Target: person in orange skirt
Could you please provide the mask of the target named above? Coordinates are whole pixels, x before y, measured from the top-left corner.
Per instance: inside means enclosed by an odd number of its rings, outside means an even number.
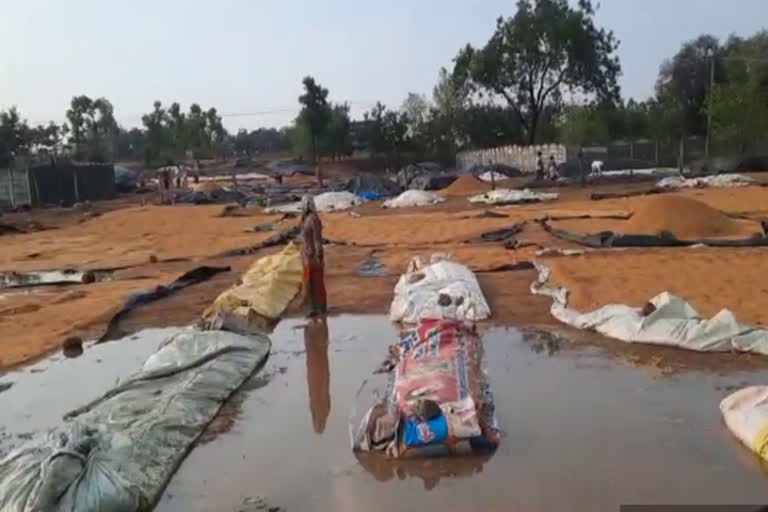
[[[327,304],[324,280],[324,263],[322,225],[313,198],[307,195],[302,200],[301,232],[302,246],[303,276],[304,289],[311,317],[324,315],[327,311]]]

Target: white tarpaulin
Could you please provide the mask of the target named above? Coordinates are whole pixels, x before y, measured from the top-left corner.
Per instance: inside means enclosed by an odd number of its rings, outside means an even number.
[[[323,212],[341,211],[349,209],[362,204],[363,200],[355,194],[345,191],[339,192],[328,192],[322,193],[314,197],[315,204],[318,211]],[[301,202],[296,202],[265,209],[265,213],[301,213]]]
[[[424,206],[439,203],[445,201],[444,198],[431,192],[420,190],[407,190],[396,197],[385,201],[382,206],[385,208],[398,208]]]
[[[730,431],[747,447],[762,458],[768,460],[768,386],[750,386],[737,391],[723,399],[720,404],[720,409],[726,424]]]
[[[494,181],[497,181],[509,179],[508,175],[495,171],[487,171],[476,177],[485,182],[490,183]]]
[[[478,195],[468,198],[469,202],[474,203],[499,204],[511,204],[535,202],[555,200],[559,197],[557,193],[534,192],[528,189],[519,190],[513,189],[497,189],[483,194]]]
[[[742,187],[756,184],[756,180],[748,176],[737,174],[722,174],[695,178],[685,178],[678,176],[670,176],[659,181],[656,185],[657,188],[689,188],[712,187],[726,188],[733,187]]]
[[[414,258],[409,265],[407,272],[401,276],[395,288],[393,301],[390,308],[390,317],[392,321],[415,323],[424,318],[461,320],[466,321],[477,321],[490,318],[491,312],[475,276],[469,268],[439,255],[432,255],[432,264],[424,265],[418,257]]]
[[[768,354],[768,330],[738,323],[731,311],[724,309],[710,319],[705,319],[685,300],[667,292],[660,293],[649,301],[656,309],[644,316],[641,309],[620,304],[610,304],[589,313],[582,313],[567,307],[567,289],[563,287],[554,287],[548,284],[550,270],[546,267],[536,263],[540,278],[531,285],[532,293],[547,295],[553,299],[551,314],[559,320],[577,328],[594,330],[608,337],[627,342],[651,343],[698,351],[735,351]]]

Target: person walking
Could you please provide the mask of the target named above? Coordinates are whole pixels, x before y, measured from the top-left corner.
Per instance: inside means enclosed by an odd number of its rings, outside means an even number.
[[[542,157],[542,152],[538,151],[537,155],[536,166],[536,180],[541,182],[544,178],[544,165]]]
[[[324,282],[324,260],[323,247],[322,224],[319,217],[314,200],[311,196],[307,195],[302,198],[302,213],[300,227],[302,243],[303,279],[305,295],[309,306],[309,316],[321,316],[327,312],[326,293]]]

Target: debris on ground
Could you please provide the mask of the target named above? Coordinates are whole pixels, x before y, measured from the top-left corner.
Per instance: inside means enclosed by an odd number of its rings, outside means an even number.
[[[358,270],[359,275],[368,277],[385,275],[386,271],[386,267],[376,256],[376,251],[372,250],[361,263]]]
[[[83,354],[83,341],[80,337],[74,336],[70,336],[63,341],[61,345],[63,354],[67,357],[71,358],[78,357]]]
[[[403,332],[398,343],[389,351],[388,360],[394,363],[388,395],[374,403],[353,432],[352,446],[355,451],[383,453],[391,457],[401,458],[467,455],[493,452],[499,443],[500,433],[496,420],[494,401],[482,366],[483,350],[479,336],[462,322],[434,319],[422,319],[414,329]]]
[[[396,196],[402,191],[402,187],[397,183],[385,177],[369,173],[361,173],[350,179],[347,186],[347,190],[364,199],[369,200],[376,200],[389,197]]]
[[[420,190],[407,190],[396,197],[385,201],[382,205],[383,208],[402,208],[424,206],[431,205],[446,201],[443,197],[431,192]]]
[[[513,189],[497,189],[468,198],[470,203],[482,203],[499,205],[508,204],[518,204],[556,200],[560,196],[556,193],[533,192],[528,189],[519,190]]]

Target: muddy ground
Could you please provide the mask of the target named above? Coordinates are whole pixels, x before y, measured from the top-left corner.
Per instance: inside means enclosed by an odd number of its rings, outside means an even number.
[[[327,355],[306,352],[300,321],[288,320],[278,325],[269,362],[213,425],[205,443],[193,451],[168,489],[158,510],[256,510],[260,499],[288,510],[446,510],[509,510],[532,509],[615,510],[621,502],[767,502],[768,483],[758,462],[732,440],[721,423],[716,405],[728,392],[745,383],[761,383],[759,372],[768,367],[765,358],[743,354],[698,354],[667,348],[623,344],[559,326],[549,314],[549,301],[528,291],[536,275],[534,269],[505,270],[505,266],[536,260],[551,266],[555,282],[569,286],[571,304],[584,311],[613,301],[640,305],[662,290],[678,293],[708,316],[729,307],[740,320],[765,325],[768,305],[768,261],[765,248],[661,248],[590,250],[579,256],[536,256],[541,248],[579,248],[549,234],[534,220],[546,217],[630,215],[645,196],[592,201],[592,192],[633,192],[649,187],[645,184],[558,189],[560,199],[548,203],[498,207],[474,206],[458,195],[437,206],[388,211],[371,202],[348,212],[322,214],[326,238],[342,243],[326,247],[327,282],[331,314]],[[62,208],[3,215],[3,221],[25,227],[26,233],[0,235],[0,273],[58,269],[105,270],[105,279],[88,284],[24,286],[0,289],[0,407],[12,413],[0,422],[0,449],[56,421],[64,410],[84,402],[138,366],[161,334],[131,338],[139,329],[191,325],[220,292],[233,284],[254,259],[280,248],[264,249],[246,256],[218,257],[221,252],[258,243],[297,222],[251,208],[225,212],[225,206],[156,206],[150,194],[91,205],[88,210]],[[446,252],[475,271],[494,314],[483,328],[489,369],[505,437],[498,453],[487,460],[447,461],[382,466],[355,459],[348,447],[347,422],[356,389],[381,359],[397,332],[385,319],[395,282],[412,256],[428,257],[432,252]],[[231,270],[134,311],[119,322],[124,339],[87,349],[83,357],[71,361],[59,353],[61,342],[74,335],[88,341],[103,335],[110,317],[131,294],[165,284],[198,265],[229,266]],[[741,189],[699,189],[677,192],[730,214],[759,220],[768,215],[768,187],[749,187]],[[525,221],[517,249],[476,239],[484,232],[508,227]],[[50,408],[45,390],[71,384],[70,399]],[[533,328],[558,335],[555,342],[522,331]],[[270,223],[272,231],[253,230]]]

